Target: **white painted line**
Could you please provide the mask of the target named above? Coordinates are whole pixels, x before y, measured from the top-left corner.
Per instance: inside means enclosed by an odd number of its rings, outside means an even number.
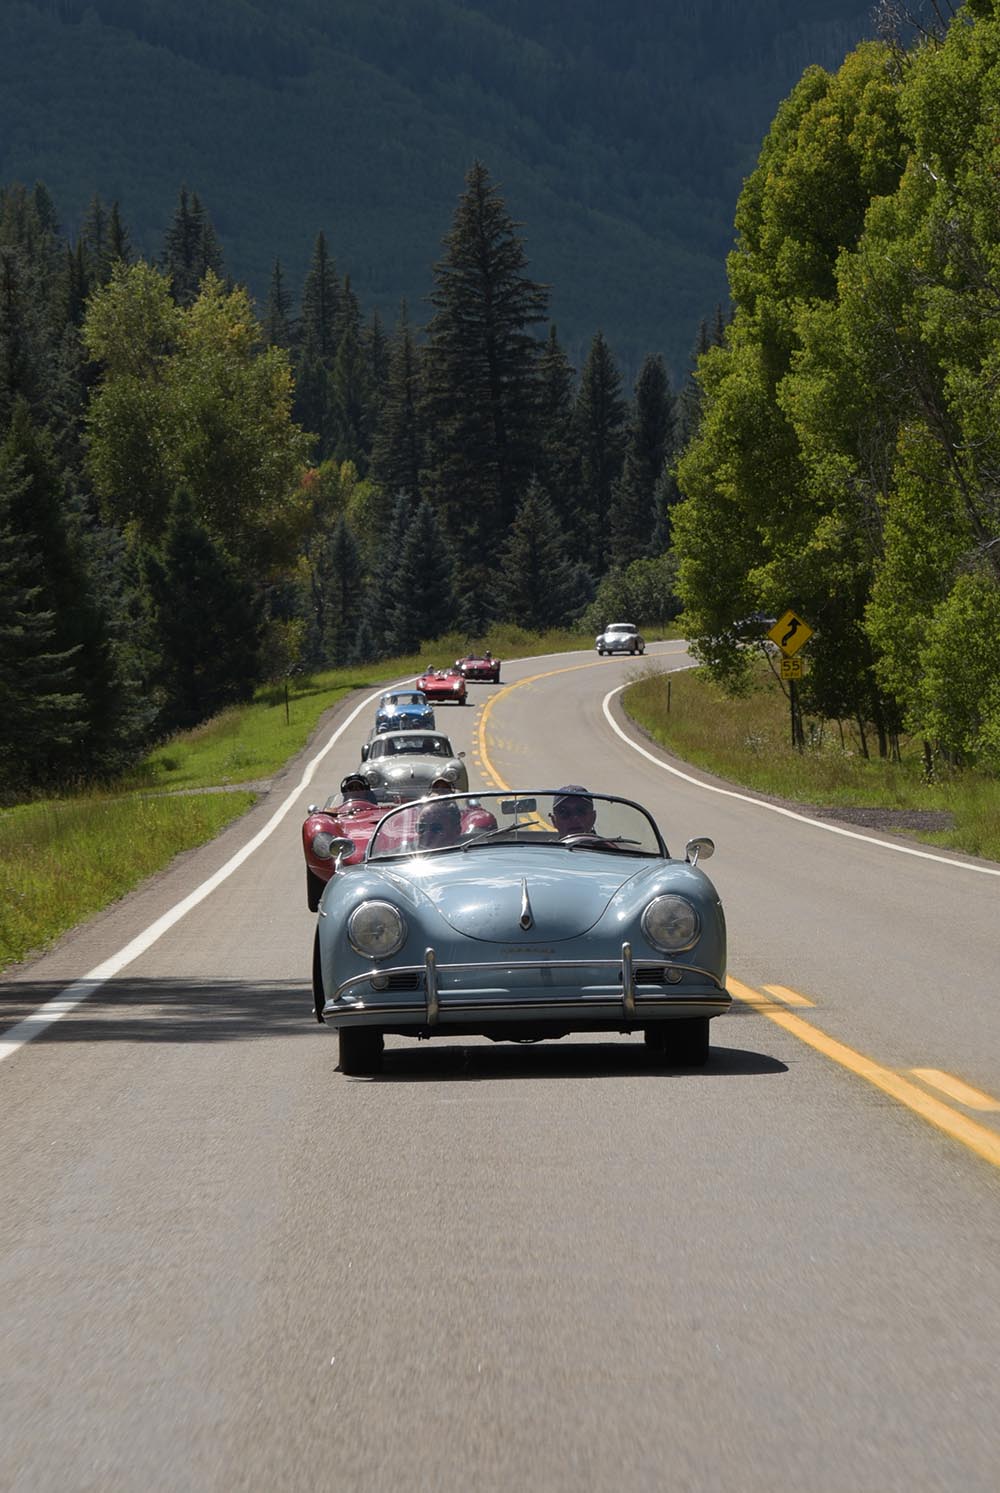
[[[610,691],[602,702],[603,713],[611,728],[620,739],[654,765],[680,779],[703,790],[745,803],[833,834],[874,845],[894,852],[919,858],[964,871],[1000,878],[1000,868],[954,860],[948,857],[911,847],[889,842],[790,810],[744,793],[707,783],[665,762],[628,737],[613,718],[609,708],[610,701],[628,686],[627,682]]]
[[[184,916],[207,897],[249,858],[283,821],[315,774],[319,765],[358,715],[388,690],[404,687],[405,680],[396,685],[388,684],[363,699],[334,733],[327,744],[307,765],[298,783],[259,832],[214,874],[119,951],[7,1031],[0,1039],[0,1062],[31,1041],[90,996],[145,952]]]

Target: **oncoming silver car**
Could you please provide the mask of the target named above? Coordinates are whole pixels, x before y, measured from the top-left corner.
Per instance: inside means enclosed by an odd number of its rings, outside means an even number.
[[[616,622],[607,624],[605,629],[595,640],[596,651],[599,655],[626,652],[633,655],[645,653],[645,640],[639,633],[635,624],[627,622]]]

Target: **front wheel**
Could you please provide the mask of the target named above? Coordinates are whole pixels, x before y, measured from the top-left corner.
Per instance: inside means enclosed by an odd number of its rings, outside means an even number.
[[[695,1068],[706,1066],[709,1054],[709,1017],[693,1017],[659,1022],[644,1029],[644,1041],[650,1050],[674,1066]]]
[[[319,902],[326,884],[324,880],[315,873],[311,868],[307,867],[306,874],[307,903],[309,911],[314,912],[318,910]]]
[[[340,1028],[339,1035],[339,1066],[342,1073],[349,1076],[373,1076],[382,1071],[384,1041],[382,1033],[375,1029],[364,1027]]]

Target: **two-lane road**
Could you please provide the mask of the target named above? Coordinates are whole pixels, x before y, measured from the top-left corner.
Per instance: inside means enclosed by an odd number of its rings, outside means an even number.
[[[478,781],[540,786],[575,780],[648,802],[676,851],[691,834],[710,833],[719,847],[709,868],[727,903],[734,988],[770,1002],[771,1016],[744,1000],[714,1026],[714,1056],[704,1073],[657,1070],[634,1039],[514,1046],[392,1041],[382,1080],[343,1079],[332,1034],[312,1023],[308,976],[311,931],[297,829],[305,808],[356,763],[370,708],[334,740],[312,783],[295,792],[305,757],[250,815],[2,986],[2,1115],[0,1487],[21,1489],[606,1488],[995,1491],[1000,1455],[996,1361],[1000,1334],[999,1171],[961,1139],[772,1018],[787,1015],[999,1137],[998,1115],[945,1095],[911,1070],[939,1073],[1000,1097],[1000,1062],[991,935],[999,879],[817,828],[678,776],[616,734],[611,690],[640,668],[684,665],[681,645],[661,644],[638,663],[579,655],[504,665],[504,685],[474,687],[475,709],[438,711]],[[13,1046],[25,1015],[86,974],[114,974],[27,1045]],[[175,921],[156,921],[228,866],[230,871]],[[320,750],[349,715],[343,707],[311,751]]]

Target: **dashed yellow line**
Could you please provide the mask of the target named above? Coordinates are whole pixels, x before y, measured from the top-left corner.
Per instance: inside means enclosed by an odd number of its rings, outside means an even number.
[[[1000,1167],[1000,1134],[958,1112],[899,1075],[830,1037],[798,1016],[774,1007],[761,993],[731,978],[727,983],[731,993],[820,1053],[891,1096],[915,1113],[995,1166]]]
[[[956,1077],[941,1070],[929,1068],[912,1068],[910,1072],[925,1083],[936,1088],[950,1098],[967,1107],[984,1112],[1000,1112],[1000,1102],[983,1092],[974,1088]]]

